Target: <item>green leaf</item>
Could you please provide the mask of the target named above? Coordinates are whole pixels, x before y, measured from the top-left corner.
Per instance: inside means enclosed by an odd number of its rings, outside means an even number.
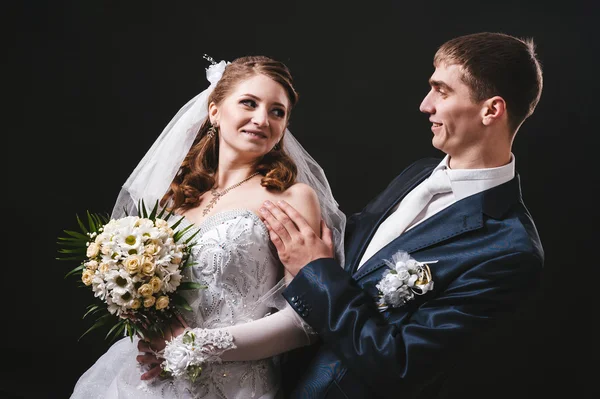
[[[192,309],[186,299],[179,295],[176,294],[172,296],[174,306],[178,308],[187,310],[188,311],[192,311]]]
[[[199,229],[185,241],[185,245],[186,244],[190,245],[190,243],[196,236],[200,231],[200,229]],[[191,244],[192,247],[195,244]]]
[[[81,240],[76,239],[64,238],[58,237],[58,239],[62,241],[56,243],[56,244],[67,247],[77,247],[85,249],[86,247],[86,242]]]
[[[121,320],[115,324],[108,332],[105,337],[105,339],[108,339],[110,335],[114,332],[114,336],[112,340],[117,337],[119,333],[123,331],[125,327],[125,320]]]
[[[63,230],[66,234],[70,235],[73,237],[81,239],[87,241],[85,242],[89,241],[89,236],[86,235],[75,231],[67,230]]]
[[[79,337],[78,341],[90,332],[98,328],[103,326],[108,323],[113,315],[109,313],[97,319],[97,321],[87,330]]]
[[[194,282],[183,282],[176,288],[179,290],[183,290],[202,289],[206,289],[207,287],[208,286],[204,285]]]
[[[73,269],[64,276],[65,279],[71,275],[76,273],[86,267],[84,266],[86,265],[82,264],[77,267]]]
[[[128,322],[124,324],[126,324],[127,334],[130,338],[131,342],[133,342],[133,338],[135,334],[130,322]]]
[[[86,211],[88,222],[89,230],[93,232],[95,232],[97,231],[97,227],[93,217],[92,216],[89,211]]]
[[[77,221],[79,225],[81,230],[87,235],[89,232],[88,230],[81,220],[78,215],[76,215]]]
[[[85,254],[87,253],[87,249],[85,248],[77,248],[75,249],[59,249],[58,251],[59,253],[72,254]]]
[[[149,216],[150,221],[151,220],[155,220],[159,204],[159,201],[157,200]]]
[[[186,217],[182,216],[171,226],[170,227],[174,230],[178,227],[185,218]],[[188,226],[189,227],[193,225]]]
[[[58,257],[54,259],[59,260],[63,260],[67,261],[74,260],[78,260],[80,261],[85,259],[81,256],[74,256],[72,257]]]
[[[147,212],[143,199],[140,199],[138,207],[140,214],[141,217],[143,218],[147,218]]]
[[[191,261],[191,259],[190,257],[182,267],[183,268],[187,268],[197,265],[198,263]]]
[[[89,306],[88,307],[88,311],[83,315],[82,319],[83,319],[90,314],[91,314],[100,309],[100,306],[98,305],[91,305]]]

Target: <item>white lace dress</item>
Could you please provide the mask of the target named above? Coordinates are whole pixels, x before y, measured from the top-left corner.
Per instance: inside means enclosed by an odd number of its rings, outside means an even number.
[[[231,210],[218,213],[208,218],[201,224],[192,253],[196,265],[188,269],[186,280],[208,285],[207,289],[186,292],[194,313],[184,315],[191,327],[212,328],[228,328],[234,326],[234,342],[238,347],[241,359],[254,358],[263,360],[225,361],[208,365],[193,385],[185,381],[155,379],[149,383],[139,379],[143,371],[135,359],[138,354],[137,339],[132,343],[128,337],[119,340],[82,375],[75,385],[71,399],[117,398],[278,398],[280,376],[276,363],[277,357],[272,354],[307,344],[305,335],[291,317],[275,319],[274,315],[264,318],[270,310],[264,299],[280,278],[282,269],[268,235],[266,227],[256,214],[248,210]],[[262,318],[263,326],[257,326],[254,330],[255,337],[248,339],[245,331],[238,326]],[[278,344],[270,339],[277,337]],[[271,344],[278,348],[274,350],[270,349]],[[252,337],[252,328],[247,334]],[[189,221],[184,219],[182,226]]]

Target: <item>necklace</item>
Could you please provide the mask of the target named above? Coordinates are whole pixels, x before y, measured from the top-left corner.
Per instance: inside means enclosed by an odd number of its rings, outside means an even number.
[[[204,209],[203,212],[203,216],[206,216],[208,212],[209,212],[219,199],[231,190],[235,188],[259,174],[259,172],[255,172],[246,178],[237,183],[226,188],[220,192],[213,188],[211,190],[212,198]]]

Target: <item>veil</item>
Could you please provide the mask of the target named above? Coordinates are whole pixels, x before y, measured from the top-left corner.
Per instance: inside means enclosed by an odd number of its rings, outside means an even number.
[[[146,204],[153,204],[162,198],[179,169],[182,162],[191,147],[199,129],[208,116],[208,98],[223,74],[228,62],[222,61],[218,63],[208,57],[212,64],[206,70],[206,77],[210,83],[209,87],[187,102],[170,121],[139,163],[121,188],[111,214],[112,218],[138,214],[137,204],[142,200]],[[342,268],[344,264],[344,247],[343,243],[346,218],[333,196],[330,186],[323,170],[293,136],[287,128],[283,140],[283,147],[298,167],[297,181],[312,186],[318,197],[321,210],[321,216],[333,233],[335,257]]]

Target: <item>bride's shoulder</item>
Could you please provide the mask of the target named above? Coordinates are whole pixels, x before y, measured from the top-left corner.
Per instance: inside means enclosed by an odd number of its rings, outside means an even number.
[[[299,212],[308,222],[314,228],[319,225],[320,219],[320,207],[318,197],[314,189],[309,185],[302,183],[295,183],[284,191],[276,195],[275,201],[284,200]]]
[[[279,194],[278,198],[289,202],[314,203],[318,204],[318,198],[316,193],[314,189],[310,186],[304,183],[297,182]]]

